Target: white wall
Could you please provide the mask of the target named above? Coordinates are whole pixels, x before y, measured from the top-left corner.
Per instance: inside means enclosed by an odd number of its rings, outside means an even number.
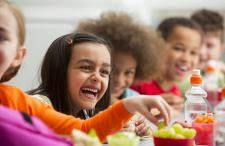
[[[17,86],[25,90],[31,89],[37,86],[37,82],[38,70],[40,66],[41,61],[46,50],[52,41],[57,37],[63,34],[71,32],[80,21],[87,18],[91,18],[98,17],[103,11],[112,10],[123,10],[128,12],[137,17],[142,21],[149,25],[156,26],[160,21],[162,19],[169,16],[174,16],[183,15],[188,16],[194,11],[198,9],[204,8],[208,8],[219,11],[225,15],[225,0],[10,0],[21,7],[24,12],[27,26],[26,27],[27,30],[26,43],[25,43],[28,48],[28,54],[23,62],[22,67],[17,76],[12,80],[9,83]]]

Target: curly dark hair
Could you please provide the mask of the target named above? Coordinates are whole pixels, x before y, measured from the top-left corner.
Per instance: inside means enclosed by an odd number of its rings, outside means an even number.
[[[163,40],[159,37],[157,33],[134,19],[125,12],[114,12],[110,11],[110,12],[103,13],[99,19],[91,19],[81,22],[78,27],[76,31],[81,32],[90,32],[102,37],[111,43],[114,52],[119,52],[123,53],[130,54],[134,57],[137,62],[137,66],[135,78],[137,80],[142,80],[151,79],[160,73],[162,67],[164,63],[162,61],[164,57],[163,56],[165,50],[163,49],[164,45]]]
[[[197,22],[201,27],[204,33],[212,33],[218,36],[223,40],[224,36],[223,31],[224,33],[224,20],[222,16],[222,15],[217,12],[211,10],[201,9],[203,10],[196,11],[196,12],[192,14],[191,19]]]

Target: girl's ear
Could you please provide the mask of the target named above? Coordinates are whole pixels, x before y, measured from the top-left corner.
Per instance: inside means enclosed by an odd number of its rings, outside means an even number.
[[[11,65],[12,67],[16,67],[20,65],[25,56],[27,52],[27,48],[23,46],[19,48],[13,62]]]

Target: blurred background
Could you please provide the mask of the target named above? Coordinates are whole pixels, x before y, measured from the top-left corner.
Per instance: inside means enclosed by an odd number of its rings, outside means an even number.
[[[69,33],[74,30],[79,22],[85,19],[98,17],[103,12],[110,10],[121,11],[125,11],[151,27],[156,27],[161,20],[169,16],[185,16],[189,17],[194,11],[205,8],[206,9],[214,10],[219,12],[225,17],[225,0],[9,0],[21,8],[24,13],[26,21],[26,46],[28,50],[27,54],[20,70],[17,76],[9,82],[9,83],[21,88],[26,91],[33,88],[37,86],[39,70],[42,58],[51,42],[58,37],[63,34]]]

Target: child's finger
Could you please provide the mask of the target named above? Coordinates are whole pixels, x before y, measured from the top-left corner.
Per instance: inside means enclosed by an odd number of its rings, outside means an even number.
[[[159,114],[160,115],[155,115],[156,118],[160,120],[163,119],[163,116]]]
[[[142,124],[140,123],[144,123],[145,119],[146,118],[140,115],[136,121],[135,120],[135,124],[136,126]]]
[[[146,127],[145,127],[141,129],[136,132],[138,136],[143,136],[147,135],[148,128]]]
[[[166,112],[168,116],[168,120],[167,123],[168,121],[167,125],[171,119],[171,106],[169,106],[169,105],[166,101],[162,99],[162,103],[163,103],[166,110]]]
[[[153,116],[151,112],[149,112],[149,110],[145,108],[144,108],[142,109],[141,109],[140,113],[143,115],[150,121],[154,124],[157,124],[158,123],[158,119],[154,116]]]
[[[158,100],[156,100],[157,103],[155,105],[158,109],[160,113],[160,116],[161,114],[167,124],[169,123],[170,119],[170,109],[169,105],[165,102],[165,99],[164,101],[160,95],[158,98],[157,96]]]
[[[135,131],[140,131],[146,127],[146,124],[144,123],[140,123],[142,124],[137,125],[135,129]]]

